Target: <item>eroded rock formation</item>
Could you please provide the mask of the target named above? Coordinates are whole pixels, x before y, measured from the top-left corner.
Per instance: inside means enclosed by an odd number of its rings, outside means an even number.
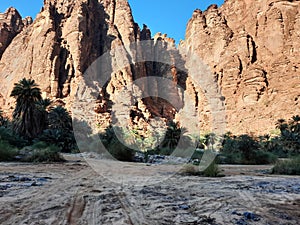
[[[22,31],[24,27],[26,27],[32,23],[32,18],[30,17],[26,17],[26,18],[22,20],[22,18],[19,13],[15,8],[9,7],[6,11],[6,12],[0,14],[0,60],[3,53],[8,46],[16,35]]]
[[[24,77],[35,79],[42,89],[43,97],[47,97],[72,109],[78,85],[87,79],[85,72],[94,61],[105,53],[110,55],[109,60],[103,65],[102,72],[111,72],[109,80],[100,91],[92,111],[97,112],[97,119],[100,127],[106,127],[114,117],[111,109],[121,97],[120,107],[127,110],[119,112],[133,128],[145,133],[149,124],[149,118],[156,116],[167,120],[176,119],[184,123],[184,118],[189,119],[187,114],[196,117],[202,130],[211,130],[213,116],[211,103],[216,100],[208,96],[206,88],[196,84],[204,77],[194,77],[189,56],[195,55],[211,68],[210,79],[215,81],[218,92],[222,97],[215,96],[225,107],[227,130],[236,133],[265,133],[273,129],[278,118],[286,119],[299,112],[300,104],[299,50],[300,6],[299,1],[274,1],[228,0],[219,8],[214,4],[205,11],[195,10],[187,25],[186,38],[177,48],[173,39],[159,33],[152,38],[150,29],[145,25],[141,29],[135,22],[128,2],[124,0],[44,0],[44,6],[33,23],[29,18],[22,20],[18,12],[11,8],[5,13],[0,15],[0,81],[0,108],[10,112],[14,106],[14,101],[9,96],[14,84]],[[172,105],[162,98],[150,97],[141,100],[142,92],[134,98],[129,94],[133,91],[125,88],[139,78],[157,76],[168,79],[174,83],[174,89],[169,87],[164,90],[170,98],[179,100]],[[139,88],[145,92],[157,94],[159,84],[146,82]],[[184,108],[184,102],[188,100],[192,107],[185,109],[185,115],[179,111]],[[168,58],[168,63],[163,63],[163,58]],[[122,49],[117,52],[112,49]]]
[[[206,63],[210,66],[225,98],[228,129],[234,133],[264,133],[272,130],[279,117],[287,119],[300,112],[299,97],[300,93],[299,60],[299,15],[300,5],[298,1],[274,1],[228,0],[219,8],[215,5],[210,6],[204,13],[196,9],[188,24],[186,34],[186,41],[181,43],[182,47],[198,55]]]
[[[155,73],[159,74],[160,67],[152,62],[138,62],[133,64],[137,59],[141,59],[146,53],[138,50],[144,46],[130,46],[141,41],[151,40],[151,33],[145,24],[142,31],[134,21],[128,2],[123,0],[106,0],[102,1],[92,0],[71,1],[59,0],[45,0],[43,8],[31,26],[25,27],[21,33],[14,38],[3,54],[0,66],[0,91],[2,102],[1,107],[5,110],[11,110],[14,106],[14,101],[9,96],[14,84],[24,77],[33,78],[42,90],[43,97],[47,97],[71,109],[77,89],[79,83],[89,80],[83,75],[87,69],[97,58],[105,53],[110,54],[109,61],[105,64],[107,71],[111,71],[109,81],[101,91],[95,104],[94,111],[98,113],[97,119],[101,128],[109,125],[111,118],[111,108],[118,95],[124,88],[128,84],[135,80]],[[147,119],[151,114],[146,106],[147,100],[124,99],[124,107],[130,108],[132,122],[136,121],[141,128],[147,125]],[[148,47],[154,51],[161,46],[164,40],[158,42],[150,42]],[[148,100],[148,106],[155,114],[155,107],[150,108],[152,101]],[[174,39],[171,47],[175,49]],[[174,111],[168,117],[174,117]],[[142,90],[147,90],[147,83]],[[162,103],[157,106],[162,109]],[[123,50],[118,52],[113,49]],[[119,65],[125,65],[121,69]]]

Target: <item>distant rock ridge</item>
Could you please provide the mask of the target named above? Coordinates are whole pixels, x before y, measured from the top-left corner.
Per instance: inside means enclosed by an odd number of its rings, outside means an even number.
[[[58,104],[62,104],[71,109],[78,85],[84,78],[84,72],[97,58],[115,48],[123,46],[126,54],[115,58],[109,65],[113,72],[108,83],[99,95],[94,108],[100,128],[105,128],[112,121],[111,108],[122,88],[131,82],[140,78],[156,75],[169,79],[183,88],[185,93],[181,94],[175,89],[169,93],[174,97],[183,95],[191,100],[193,105],[191,113],[197,116],[202,131],[210,131],[212,124],[212,110],[204,90],[196,86],[189,73],[177,69],[178,64],[187,69],[188,55],[193,54],[210,66],[212,74],[224,99],[227,123],[227,130],[237,134],[246,133],[262,134],[273,130],[278,118],[288,118],[300,111],[300,100],[299,53],[300,3],[296,1],[280,1],[228,0],[219,8],[213,4],[205,11],[195,10],[187,26],[185,40],[180,42],[178,49],[173,39],[164,34],[158,33],[152,38],[150,29],[145,25],[141,28],[135,22],[128,2],[124,0],[45,0],[41,11],[33,22],[30,18],[23,19],[15,9],[9,8],[4,14],[0,14],[0,108],[10,112],[14,106],[14,100],[9,96],[14,84],[24,77],[34,79],[40,86],[44,97],[48,97]],[[176,119],[182,122],[183,118],[174,107],[162,99],[156,98],[147,98],[136,102],[129,98],[123,100],[130,109],[129,125],[144,134],[149,128],[149,118],[156,116],[162,117],[164,121]],[[162,46],[174,62],[170,65],[154,62],[142,62],[114,71],[120,62],[131,62],[146,53],[130,47],[132,43],[136,43],[152,40],[152,44],[149,44],[149,51],[154,52]],[[145,90],[150,85],[145,83]]]
[[[19,13],[15,8],[11,7],[4,12],[5,13],[0,13],[0,60],[2,55],[5,50],[9,45],[15,36],[20,33],[23,29],[23,28],[28,26],[32,23],[32,19],[31,17],[27,17],[23,19],[22,18]]]

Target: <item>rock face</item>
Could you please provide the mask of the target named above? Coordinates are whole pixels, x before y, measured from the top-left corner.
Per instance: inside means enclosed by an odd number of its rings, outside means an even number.
[[[130,44],[151,39],[151,33],[145,24],[142,31],[134,21],[128,2],[123,0],[104,0],[100,1],[94,0],[67,1],[63,0],[45,0],[43,8],[31,26],[25,27],[21,33],[14,38],[3,54],[0,66],[0,105],[5,110],[11,111],[14,106],[14,100],[9,97],[14,84],[24,77],[33,78],[42,90],[43,97],[51,98],[55,102],[62,104],[71,109],[78,86],[85,78],[84,73],[91,64],[100,56],[105,53],[114,54],[113,49],[124,48],[124,54],[113,57],[106,65],[112,73],[108,83],[101,91],[95,105],[94,111],[98,113],[97,118],[101,128],[109,125],[111,118],[111,109],[116,97],[126,85],[136,79],[150,75],[154,72],[159,73],[159,66],[154,63],[138,63],[130,65],[134,60],[145,53],[137,51],[138,47],[131,48]],[[142,127],[147,125],[147,119],[151,115],[146,104],[150,105],[155,101],[150,99],[143,101],[136,102],[128,97],[124,102],[124,107],[130,108],[131,126],[138,125]],[[155,51],[156,47],[162,44],[152,42],[149,47]],[[175,50],[175,40],[167,39],[170,44]],[[156,107],[152,107],[154,113],[157,112],[156,108],[162,108],[162,102]],[[169,115],[165,113],[169,117],[174,117],[175,112]],[[119,68],[125,61],[126,67]],[[164,42],[162,37],[160,42]]]
[[[73,93],[72,85],[76,84],[76,79],[81,76],[87,67],[99,56],[113,45],[119,44],[123,41],[125,43],[135,39],[134,33],[135,25],[133,22],[129,6],[126,1],[105,1],[101,4],[94,0],[90,1],[73,1],[45,0],[43,9],[31,26],[24,30],[21,34],[14,38],[10,46],[6,50],[1,61],[0,74],[1,80],[6,81],[6,86],[1,89],[2,95],[7,98],[14,83],[24,77],[30,77],[34,78],[41,88],[45,97],[57,98],[62,99],[70,97]],[[129,25],[133,29],[131,33],[124,30],[123,24]],[[118,19],[119,14],[115,14],[117,8],[122,15],[122,20]]]
[[[14,83],[24,77],[32,77],[41,87],[44,97],[49,97],[53,99],[60,99],[66,104],[74,94],[73,86],[76,87],[76,83],[90,64],[104,52],[116,45],[137,40],[135,33],[138,28],[133,21],[130,9],[126,1],[102,1],[99,4],[97,0],[75,1],[51,0],[45,0],[43,8],[32,25],[28,27],[19,35],[15,37],[10,45],[6,50],[1,60],[0,73],[0,79],[7,84],[1,87],[1,93],[8,101],[6,105],[10,105],[11,99],[8,97]]]
[[[185,111],[198,118],[199,126],[204,130],[210,130],[214,116],[211,103],[215,99],[209,99],[206,89],[196,85],[202,78],[193,76],[189,57],[194,54],[211,68],[211,80],[216,81],[218,91],[222,96],[226,111],[227,129],[234,133],[264,133],[273,129],[278,118],[286,119],[299,112],[300,106],[299,48],[300,6],[299,1],[273,1],[227,0],[220,9],[214,4],[205,11],[195,10],[186,30],[186,39],[176,48],[175,41],[165,35],[158,33],[151,40],[151,32],[145,24],[141,30],[134,21],[129,4],[124,0],[45,0],[43,8],[32,24],[29,18],[22,20],[18,12],[11,8],[5,13],[0,15],[0,108],[10,112],[14,106],[14,100],[9,96],[14,84],[24,77],[35,79],[42,91],[43,96],[72,109],[78,86],[86,79],[85,71],[100,56],[108,52],[112,58],[103,68],[111,72],[109,81],[99,92],[93,111],[97,113],[97,119],[100,127],[105,128],[114,119],[111,112],[118,99],[118,95],[122,93],[121,108],[126,109],[123,113],[131,127],[144,133],[148,130],[149,119],[155,116],[162,117],[164,121],[176,119],[183,123],[189,117],[179,112],[183,107],[183,99],[189,99],[191,107]],[[160,98],[150,97],[139,99],[130,97],[132,90],[123,90],[127,85],[141,78],[153,75],[169,79],[175,84],[174,89],[165,90],[172,99],[179,99],[175,106]],[[144,83],[142,90],[153,93],[157,92],[158,83]],[[156,57],[172,59],[169,64],[156,61]],[[156,56],[143,62],[138,62],[138,59],[145,58],[148,54]],[[122,49],[123,54],[119,55],[112,50],[117,48]],[[140,42],[150,40],[145,50]],[[175,85],[180,85],[183,90],[178,90]],[[165,55],[158,55],[163,48]],[[177,68],[186,68],[186,71],[181,71]]]
[[[7,9],[5,13],[0,13],[0,60],[3,53],[8,46],[16,35],[21,32],[23,28],[31,24],[33,22],[32,21],[31,17],[26,17],[23,21],[22,18],[17,10],[11,7]]]
[[[204,13],[196,9],[187,26],[185,42],[181,43],[181,47],[198,55],[203,61],[209,65],[221,89],[222,94],[225,98],[228,130],[234,133],[250,133],[261,134],[272,130],[279,117],[287,119],[300,112],[299,97],[300,93],[299,58],[299,46],[300,40],[299,31],[300,5],[298,1],[272,1],[228,0],[219,8],[215,5],[210,6]]]

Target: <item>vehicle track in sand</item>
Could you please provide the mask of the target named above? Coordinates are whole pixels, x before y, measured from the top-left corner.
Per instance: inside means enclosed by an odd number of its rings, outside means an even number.
[[[300,203],[300,177],[275,176],[267,175],[258,172],[270,167],[221,166],[227,177],[217,178],[209,178],[177,175],[168,176],[163,181],[147,185],[127,184],[120,184],[114,183],[97,173],[86,163],[73,161],[68,163],[56,164],[20,164],[0,163],[0,177],[16,176],[31,177],[47,177],[47,181],[43,185],[24,187],[18,182],[13,186],[2,191],[2,197],[0,197],[0,224],[6,225],[18,224],[41,225],[47,224],[60,225],[98,225],[117,224],[139,225],[198,224],[258,224],[280,224],[284,225],[300,223],[299,207]],[[257,221],[244,218],[247,211],[258,215]],[[143,174],[152,169],[141,163],[139,166]],[[174,173],[179,169],[174,165]],[[132,169],[127,167],[126,174]],[[161,173],[156,179],[162,179]],[[133,176],[139,171],[132,171]],[[170,166],[165,170],[170,170]]]

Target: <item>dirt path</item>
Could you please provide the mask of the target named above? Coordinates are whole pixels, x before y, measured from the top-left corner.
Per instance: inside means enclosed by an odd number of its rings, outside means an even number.
[[[63,164],[0,164],[0,224],[28,224],[32,225],[45,224],[86,224],[90,225],[109,224],[150,224],[225,224],[300,224],[300,177],[272,176],[263,174],[263,172],[271,167],[265,166],[261,167],[241,166],[222,166],[223,172],[228,176],[221,178],[207,178],[176,175],[170,176],[170,172],[179,170],[176,166],[168,166],[159,169],[165,172],[153,177],[157,182],[147,185],[141,186],[136,183],[114,183],[104,177],[106,176],[115,172],[113,163],[103,164],[98,162],[99,170],[104,164],[102,176],[95,172],[87,163],[74,161]],[[124,164],[123,168],[118,168],[117,172],[120,177],[144,176],[157,170],[154,166],[147,166],[140,163],[138,171],[134,166]],[[111,170],[107,170],[109,164]]]

